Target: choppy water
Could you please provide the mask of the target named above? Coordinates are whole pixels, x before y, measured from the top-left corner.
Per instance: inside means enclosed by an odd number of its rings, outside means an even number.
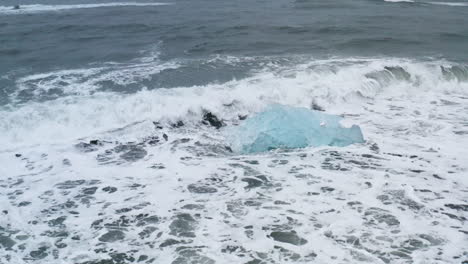
[[[392,1],[388,0],[278,1],[216,1],[202,0],[157,2],[31,1],[3,1],[0,6],[0,263],[317,263],[466,263],[468,259],[468,1]],[[366,142],[349,146],[279,150],[253,155],[241,155],[231,152],[225,130],[273,103],[324,109],[327,113],[342,115],[347,123],[361,126]],[[205,120],[208,111],[221,120],[224,126],[218,129]],[[19,2],[20,10],[11,10]]]

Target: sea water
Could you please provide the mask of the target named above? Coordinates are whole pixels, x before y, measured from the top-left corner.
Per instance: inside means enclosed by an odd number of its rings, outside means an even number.
[[[271,1],[251,0],[224,1],[190,0],[146,1],[38,0],[2,0],[0,5],[0,264],[193,263],[460,263],[466,260],[468,152],[468,8],[462,0],[440,1],[331,0],[325,1],[282,0]],[[237,132],[234,138],[225,133],[231,129]]]

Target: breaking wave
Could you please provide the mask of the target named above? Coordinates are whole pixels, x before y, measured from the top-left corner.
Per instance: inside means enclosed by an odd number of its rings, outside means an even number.
[[[386,2],[405,2],[414,3],[414,1],[412,0],[383,0]]]
[[[468,3],[458,2],[428,2],[431,4],[436,5],[440,5],[456,7],[464,7],[468,6]]]
[[[409,3],[426,4],[437,5],[455,7],[464,7],[468,6],[468,3],[462,2],[427,2],[423,1],[405,0],[384,0],[384,2],[397,3]]]
[[[468,66],[441,62],[419,62],[401,59],[353,59],[312,60],[305,63],[300,63],[293,67],[272,65],[253,71],[249,77],[225,82],[188,87],[145,89],[129,94],[104,91],[89,92],[104,80],[126,83],[135,81],[162,69],[148,62],[127,68],[118,68],[122,71],[105,71],[101,68],[73,71],[62,71],[26,77],[18,81],[19,89],[29,89],[33,92],[51,89],[63,89],[62,93],[66,95],[53,100],[32,102],[17,105],[11,104],[0,108],[0,132],[2,136],[0,144],[4,147],[71,140],[115,129],[137,122],[160,120],[183,120],[189,123],[200,119],[204,110],[208,110],[227,120],[259,111],[271,103],[310,107],[315,104],[331,113],[339,114],[351,107],[361,107],[367,102],[374,102],[384,97],[399,98],[408,98],[423,93],[444,93],[451,92],[465,94],[468,90]],[[142,129],[135,136],[147,133]],[[174,62],[165,67],[176,67]],[[75,91],[88,91],[81,94]],[[68,84],[64,86],[59,85],[63,82]],[[232,63],[239,63],[239,59]]]
[[[136,7],[155,6],[169,5],[172,3],[161,3],[153,2],[155,3],[133,2],[112,2],[108,3],[86,4],[62,5],[44,5],[40,4],[26,5],[21,5],[19,9],[15,9],[14,7],[10,6],[0,6],[0,14],[15,14],[34,13],[49,12],[66,10],[77,9],[99,8],[106,7],[125,7],[132,6]]]

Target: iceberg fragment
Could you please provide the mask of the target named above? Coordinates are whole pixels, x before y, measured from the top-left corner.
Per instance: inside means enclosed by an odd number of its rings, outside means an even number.
[[[360,127],[355,125],[349,128],[342,127],[339,122],[342,118],[335,115],[326,114],[322,112],[300,107],[295,107],[276,104],[268,106],[266,110],[246,119],[238,126],[227,129],[227,137],[230,142],[232,149],[237,152],[246,153],[264,152],[272,149],[283,148],[289,149],[294,148],[302,148],[310,146],[314,147],[327,145],[330,146],[346,146],[355,143],[360,143],[364,142],[363,136]]]

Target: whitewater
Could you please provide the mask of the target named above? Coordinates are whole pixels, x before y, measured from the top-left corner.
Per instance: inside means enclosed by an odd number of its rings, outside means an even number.
[[[21,243],[22,247],[4,255],[3,261],[19,261],[26,259],[56,263],[67,261],[81,263],[105,256],[109,250],[105,245],[110,242],[117,253],[110,257],[130,260],[149,257],[159,263],[169,263],[175,255],[180,264],[190,260],[208,264],[218,260],[236,263],[244,261],[340,263],[350,261],[405,263],[409,260],[420,263],[436,260],[448,262],[464,255],[466,209],[463,204],[466,198],[467,112],[467,66],[442,62],[419,62],[402,59],[343,59],[311,60],[292,68],[273,65],[258,69],[249,78],[204,86],[151,90],[125,95],[102,91],[96,81],[104,77],[115,82],[140,78],[141,70],[128,75],[127,64],[122,70],[127,74],[100,69],[59,71],[21,79],[17,81],[26,90],[33,80],[41,89],[35,88],[37,102],[3,107],[0,122],[2,138],[1,165],[2,175],[10,175],[1,180],[2,194],[10,201],[3,211],[2,224],[11,235],[3,244],[12,248]],[[204,113],[211,112],[230,126],[238,125],[240,116],[253,114],[273,103],[305,107],[318,105],[328,113],[344,116],[345,122],[360,125],[367,141],[344,148],[334,147],[305,148],[292,151],[274,151],[252,155],[238,155],[229,150],[223,130],[202,123]],[[56,79],[67,80],[62,89],[68,95],[55,100],[40,101],[41,94],[55,86]],[[224,58],[224,63],[235,63],[252,58]],[[177,67],[175,61],[165,67]],[[31,222],[35,228],[24,229]],[[94,253],[90,248],[103,249]]]
[[[146,2],[110,2],[108,3],[86,4],[77,4],[67,5],[63,4],[57,5],[32,4],[26,5],[18,5],[18,9],[13,6],[0,6],[0,15],[11,15],[18,14],[16,15],[25,14],[37,13],[50,12],[57,12],[65,10],[76,9],[90,9],[94,8],[117,7],[149,7],[154,6],[169,5],[170,3]]]

